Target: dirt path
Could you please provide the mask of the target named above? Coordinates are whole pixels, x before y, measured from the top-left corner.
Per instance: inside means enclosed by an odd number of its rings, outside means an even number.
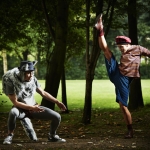
[[[130,139],[124,139],[124,134],[126,130],[125,126],[121,117],[120,116],[120,111],[106,112],[102,112],[96,111],[92,113],[92,123],[86,126],[79,121],[81,118],[82,112],[73,112],[69,114],[62,114],[62,121],[60,126],[57,132],[61,138],[66,139],[67,143],[55,143],[47,142],[47,138],[49,127],[50,122],[46,121],[32,120],[35,130],[39,139],[38,142],[33,142],[29,140],[25,133],[19,120],[17,120],[17,126],[15,131],[15,135],[13,139],[13,143],[10,145],[3,145],[3,140],[6,136],[7,132],[7,126],[6,126],[8,114],[4,113],[0,113],[0,150],[110,150],[126,150],[130,149],[143,150],[150,150],[150,118],[149,116],[150,112],[150,108],[147,108],[143,114],[143,110],[132,112],[134,125],[134,138]]]
[[[148,139],[146,140],[143,138],[137,138],[139,139],[134,138],[129,140],[119,138],[115,138],[111,137],[107,139],[100,138],[96,137],[95,137],[91,139],[65,139],[68,141],[65,143],[53,143],[47,142],[47,139],[41,139],[37,142],[35,143],[31,141],[27,140],[19,140],[15,139],[13,140],[13,144],[9,145],[4,145],[2,144],[3,140],[0,140],[0,150],[49,150],[47,149],[54,150],[71,150],[75,149],[84,150],[95,150],[93,149],[101,150],[105,150],[109,149],[113,150],[130,149],[140,149],[138,150],[150,149],[150,142]]]

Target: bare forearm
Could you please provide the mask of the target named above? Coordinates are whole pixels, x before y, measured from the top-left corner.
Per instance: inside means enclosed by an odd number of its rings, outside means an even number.
[[[17,96],[14,94],[10,95],[8,95],[9,98],[15,107],[21,108],[26,110],[37,111],[41,111],[41,108],[38,107],[38,105],[31,106],[24,103],[20,102],[17,100]]]
[[[57,104],[59,101],[54,97],[48,93],[44,91],[43,95],[41,96],[46,99],[47,99],[47,100]]]
[[[102,15],[100,15],[100,17],[98,21],[95,25],[95,27],[98,31],[99,32],[99,36],[98,41],[99,41],[99,45],[102,50],[103,51],[106,58],[106,59],[110,61],[112,54],[107,45],[106,38],[105,40],[103,26],[102,19]]]
[[[13,106],[27,110],[32,110],[33,108],[34,107],[21,102],[17,102],[13,104],[15,105]]]
[[[112,54],[107,45],[107,43],[104,36],[105,35],[99,37],[99,45],[102,50],[103,51],[106,58],[106,59],[110,61]]]
[[[104,35],[103,36],[99,36],[99,45],[100,47],[104,52],[108,50],[108,48]]]
[[[66,106],[61,102],[57,100],[57,99],[47,92],[41,89],[42,88],[37,88],[37,90],[36,90],[41,96],[47,100],[57,104],[58,107],[63,111],[67,110],[66,109]]]

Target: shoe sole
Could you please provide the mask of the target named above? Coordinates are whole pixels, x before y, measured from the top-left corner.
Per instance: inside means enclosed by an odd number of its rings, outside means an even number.
[[[12,143],[3,142],[4,145],[10,145]]]
[[[67,141],[65,140],[48,140],[48,142],[56,142],[65,143]]]

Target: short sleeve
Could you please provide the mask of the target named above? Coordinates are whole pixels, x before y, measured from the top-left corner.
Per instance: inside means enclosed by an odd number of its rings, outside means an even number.
[[[15,91],[13,83],[9,80],[7,80],[3,85],[3,92],[7,95],[16,93],[15,92]]]
[[[36,77],[34,77],[34,81],[36,86],[36,89],[41,87]]]

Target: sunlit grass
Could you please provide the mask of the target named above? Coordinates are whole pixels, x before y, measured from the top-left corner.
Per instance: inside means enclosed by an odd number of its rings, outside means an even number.
[[[92,96],[92,107],[93,109],[98,108],[103,109],[112,108],[116,108],[120,107],[118,105],[115,101],[115,92],[114,85],[108,80],[95,80],[93,81]],[[68,109],[70,110],[79,109],[83,109],[84,107],[85,89],[85,84],[86,84],[85,80],[67,80],[66,83],[67,93],[67,97]],[[149,104],[150,102],[150,96],[149,92],[150,88],[150,80],[141,80],[142,86],[142,90],[144,102],[144,104]],[[0,96],[0,112],[5,112],[7,111],[11,108],[12,104],[8,98],[3,94],[4,95]],[[42,98],[39,94],[35,94],[35,99],[40,105]],[[39,80],[40,85],[44,90],[45,82],[44,80]],[[61,86],[59,89],[57,98],[61,101]],[[0,82],[0,90],[1,88],[1,80]],[[3,100],[3,104],[2,106],[2,102]]]

